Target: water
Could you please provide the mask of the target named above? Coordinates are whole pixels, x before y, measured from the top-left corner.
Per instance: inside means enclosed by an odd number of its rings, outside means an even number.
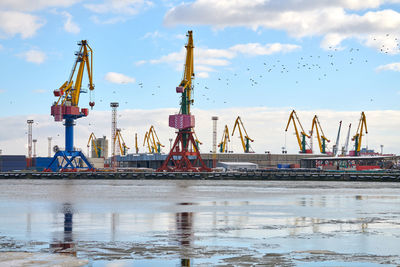
[[[380,264],[395,266],[400,265],[400,184],[383,183],[277,181],[165,181],[55,180],[0,180],[0,266],[22,265],[27,266],[45,265],[78,266],[248,266],[256,264],[282,266],[370,266]]]

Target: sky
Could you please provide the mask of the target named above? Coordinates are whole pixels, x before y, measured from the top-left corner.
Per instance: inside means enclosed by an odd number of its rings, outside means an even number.
[[[352,123],[351,136],[355,134],[361,111],[366,111],[368,131],[362,145],[379,151],[382,144],[386,153],[400,153],[400,145],[396,137],[400,129],[399,109],[400,91],[398,80],[400,65],[400,0],[256,0],[218,0],[171,1],[133,0],[2,0],[0,4],[0,80],[0,148],[3,154],[27,154],[27,119],[35,119],[33,138],[38,140],[38,156],[47,156],[47,137],[52,136],[54,144],[64,147],[64,127],[50,116],[50,106],[56,99],[51,91],[58,88],[68,79],[79,40],[87,40],[94,51],[94,95],[81,95],[80,107],[88,107],[89,101],[95,101],[95,106],[88,117],[77,121],[75,144],[85,151],[90,132],[110,138],[111,126],[110,102],[119,102],[118,124],[128,146],[133,148],[135,132],[139,137],[141,153],[145,151],[142,142],[145,133],[153,124],[164,146],[163,151],[168,152],[169,139],[175,137],[174,129],[168,127],[168,116],[179,111],[179,96],[174,90],[182,78],[187,30],[192,30],[195,45],[194,68],[195,73],[193,114],[197,117],[195,130],[202,143],[201,150],[208,153],[212,148],[212,127],[211,116],[219,116],[217,138],[220,142],[225,123],[232,130],[236,117],[241,116],[249,136],[255,140],[251,145],[256,153],[280,153],[284,145],[290,154],[299,151],[292,124],[286,134],[284,130],[291,110],[295,108],[306,131],[310,131],[312,118],[316,113],[331,147],[336,139],[339,121],[343,121],[340,146],[345,142],[348,126]],[[240,141],[234,136],[230,147],[234,152],[241,152]],[[314,138],[314,150],[318,150]]]

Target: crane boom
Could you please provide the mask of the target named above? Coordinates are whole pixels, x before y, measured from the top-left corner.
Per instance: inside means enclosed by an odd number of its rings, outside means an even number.
[[[295,110],[292,110],[292,111],[289,117],[285,131],[286,133],[291,122],[293,122],[293,127],[294,125],[295,132],[299,146],[301,153],[306,153],[306,144],[305,137],[311,138],[310,137],[310,136],[306,134],[300,121]],[[299,133],[296,123],[296,119],[298,123],[301,129],[301,130],[300,134]],[[300,139],[300,135],[301,134],[302,137]]]
[[[185,47],[187,51],[182,81],[177,88],[177,92],[181,92],[182,94],[181,103],[181,107],[180,114],[190,114],[190,107],[194,102],[191,96],[191,91],[193,90],[192,85],[192,81],[195,75],[194,72],[194,68],[193,55],[194,47],[193,40],[192,31],[188,31],[188,42]]]
[[[224,153],[228,152],[228,142],[230,142],[229,132],[228,127],[228,125],[225,125],[224,131],[223,134],[221,141],[218,145],[218,146],[220,149],[220,153]]]
[[[150,153],[161,153],[161,147],[164,147],[159,140],[158,136],[153,125],[151,125],[151,126],[145,135],[144,140],[143,146],[145,146],[147,141],[147,145],[149,152]]]
[[[348,151],[348,148],[350,136],[351,127],[351,123],[350,122],[347,135],[344,147],[343,146],[342,153],[343,155],[347,155]]]
[[[126,155],[129,148],[130,147],[127,147],[123,138],[121,134],[121,129],[116,129],[116,135],[114,141],[114,143],[118,142],[118,143],[120,150],[121,155],[124,156]]]
[[[239,133],[243,149],[245,153],[249,153],[250,151],[250,146],[249,141],[253,142],[254,140],[249,137],[241,119],[240,116],[238,116],[235,122],[234,127],[232,132],[232,136],[234,135],[236,127],[238,128]],[[243,136],[242,129],[244,130],[245,136]]]
[[[85,39],[78,43],[80,50],[75,53],[76,57],[73,67],[68,80],[62,84],[60,88],[54,91],[54,95],[59,97],[55,105],[61,104],[63,106],[65,105],[78,106],[79,102],[79,98],[82,91],[81,89],[82,85],[83,76],[85,67],[86,66],[89,83],[89,90],[92,91],[94,90],[93,77],[93,51]],[[77,68],[78,65],[78,70],[74,84],[73,78]],[[92,108],[94,106],[94,102],[90,102],[89,104]]]
[[[339,126],[338,132],[335,145],[333,147],[333,156],[336,156],[338,151],[339,145],[340,133],[341,131],[342,121],[340,121]]]
[[[366,119],[365,113],[363,112],[362,112],[356,132],[357,133],[353,136],[352,141],[355,141],[355,155],[358,155],[361,148],[361,145],[364,127],[365,127],[365,134],[368,134]]]
[[[315,127],[317,135],[317,139],[319,144],[320,152],[324,154],[326,153],[326,143],[324,142],[329,142],[331,141],[326,138],[321,126],[318,118],[316,114],[313,119],[310,134],[310,138],[312,138],[313,134],[314,127]],[[321,136],[319,131],[319,130],[321,131]]]

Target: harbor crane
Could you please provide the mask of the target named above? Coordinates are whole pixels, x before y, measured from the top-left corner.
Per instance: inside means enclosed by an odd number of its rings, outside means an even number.
[[[194,139],[196,145],[193,144],[193,151],[197,151],[195,150],[200,149],[200,145],[204,144],[198,139],[198,138],[195,132],[196,131],[193,131]]]
[[[337,136],[335,145],[333,145],[333,156],[337,156],[337,155],[339,148],[339,142],[341,129],[342,123],[342,121],[339,122],[339,127]]]
[[[138,140],[137,133],[135,133],[135,151],[137,155],[139,153]]]
[[[346,139],[345,144],[342,148],[342,155],[347,155],[348,151],[348,147],[350,138],[351,124],[350,122],[347,135]]]
[[[357,156],[358,156],[361,148],[362,136],[363,136],[364,128],[365,126],[365,134],[368,134],[366,119],[365,113],[363,112],[362,112],[356,132],[357,133],[353,136],[352,141],[355,141],[355,146],[354,155]]]
[[[228,144],[230,141],[228,126],[229,125],[225,125],[225,126],[222,138],[220,143],[218,145],[220,154],[221,153],[227,153],[228,151]]]
[[[317,115],[315,115],[313,119],[310,134],[310,138],[312,138],[314,129],[315,128],[317,135],[318,145],[319,143],[320,152],[324,154],[326,153],[326,142],[330,142],[331,141],[326,138],[321,126]],[[321,136],[320,134],[321,132]]]
[[[293,127],[294,125],[295,132],[300,150],[300,153],[304,153],[311,152],[310,150],[308,151],[306,149],[306,141],[305,137],[310,138],[310,136],[306,134],[300,121],[295,110],[292,110],[291,114],[290,114],[288,122],[285,130],[286,133],[291,122],[293,122]],[[296,124],[296,120],[299,125],[301,130],[301,131],[300,134],[299,134],[298,128]],[[300,135],[301,134],[301,137],[300,139]]]
[[[194,136],[195,118],[191,113],[191,109],[190,108],[194,101],[192,97],[193,83],[191,82],[195,79],[194,66],[194,53],[193,32],[189,30],[187,34],[188,40],[185,46],[186,50],[186,61],[185,61],[183,77],[178,87],[176,87],[176,93],[181,94],[181,98],[179,114],[171,115],[169,117],[169,126],[173,128],[177,129],[177,136],[167,157],[160,168],[156,171],[183,172],[181,171],[194,172],[209,172],[212,170],[206,166],[200,155],[199,149],[191,150],[193,145],[197,146]]]
[[[116,131],[115,139],[113,141],[116,146],[117,143],[120,151],[121,156],[126,156],[129,149],[129,147],[127,147],[123,138],[121,134],[121,129],[117,128]]]
[[[82,152],[74,148],[74,132],[75,120],[88,116],[89,110],[86,108],[79,109],[80,94],[88,92],[82,88],[82,83],[85,67],[89,82],[88,87],[91,93],[94,89],[93,78],[93,51],[86,40],[83,40],[79,42],[78,41],[79,51],[75,53],[76,58],[70,75],[68,80],[62,84],[59,89],[54,90],[54,96],[59,98],[51,107],[51,114],[54,118],[55,121],[64,121],[65,131],[65,150],[57,150],[53,158],[48,166],[45,170],[50,172],[52,169],[53,163],[60,162],[57,165],[56,171],[76,171],[79,169],[94,170],[93,166],[86,158]],[[95,103],[96,102],[90,100],[89,105],[92,109]],[[76,75],[74,80],[75,73]]]
[[[100,158],[101,156],[101,147],[98,147],[96,143],[97,138],[96,137],[93,131],[89,137],[88,144],[87,142],[88,155],[90,158],[89,153],[89,148],[91,143],[92,145],[92,149],[94,150],[96,157]],[[92,153],[93,155],[93,150]]]
[[[249,137],[241,119],[240,116],[238,116],[235,122],[234,127],[232,132],[232,136],[234,135],[236,127],[238,128],[239,133],[244,153],[250,153],[250,142],[254,142],[254,140]],[[243,136],[242,129],[245,134],[245,136]]]
[[[151,153],[161,153],[161,147],[164,147],[159,140],[158,136],[153,125],[151,125],[151,126],[145,135],[144,140],[143,146],[147,145],[150,154]]]

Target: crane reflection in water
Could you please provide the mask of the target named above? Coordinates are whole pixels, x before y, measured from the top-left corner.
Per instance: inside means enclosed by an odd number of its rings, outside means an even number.
[[[193,212],[186,212],[182,212],[176,213],[175,218],[176,223],[177,239],[181,248],[181,267],[187,267],[191,266],[191,260],[187,256],[187,251],[191,248],[193,237]],[[193,203],[178,203],[178,205],[182,205],[184,206],[189,205],[193,205]]]
[[[64,203],[62,207],[62,212],[64,216],[63,233],[63,234],[62,238],[57,238],[57,236],[51,244],[50,243],[50,248],[51,252],[56,253],[61,253],[70,254],[76,256],[76,251],[75,244],[73,241],[73,210],[72,205],[68,203]]]

